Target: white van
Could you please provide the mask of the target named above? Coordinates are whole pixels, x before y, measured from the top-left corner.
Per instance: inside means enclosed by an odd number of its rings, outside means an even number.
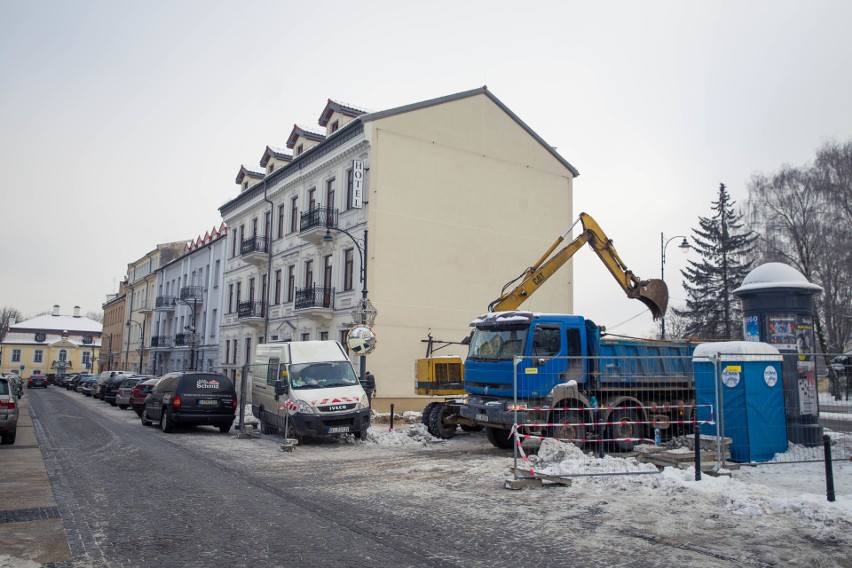
[[[351,362],[338,341],[301,341],[258,344],[251,373],[252,397],[252,414],[261,421],[262,432],[269,433],[276,430],[284,434],[285,418],[289,416],[288,436],[293,438],[318,437],[352,433],[357,438],[363,438],[370,424],[370,402],[358,379]],[[280,381],[278,401],[276,399],[276,381]]]

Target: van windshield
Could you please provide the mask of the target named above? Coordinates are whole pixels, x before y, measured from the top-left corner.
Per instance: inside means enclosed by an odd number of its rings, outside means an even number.
[[[290,382],[293,389],[312,389],[351,386],[357,385],[358,381],[351,364],[347,361],[335,361],[333,362],[320,362],[297,364],[292,364],[289,370]]]

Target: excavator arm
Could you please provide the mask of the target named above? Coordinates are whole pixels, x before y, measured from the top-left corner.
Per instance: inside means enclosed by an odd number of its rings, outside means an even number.
[[[589,244],[625,292],[629,298],[638,299],[650,309],[654,319],[660,318],[666,312],[668,301],[668,293],[666,283],[660,279],[642,280],[631,272],[622,261],[608,238],[594,219],[586,213],[581,213],[577,222],[581,222],[584,230],[580,235],[551,257],[556,249],[571,233],[575,224],[555,241],[543,255],[521,275],[504,287],[502,295],[488,306],[489,311],[506,311],[516,309],[574,255],[584,245]],[[506,292],[506,288],[519,281],[515,287]]]

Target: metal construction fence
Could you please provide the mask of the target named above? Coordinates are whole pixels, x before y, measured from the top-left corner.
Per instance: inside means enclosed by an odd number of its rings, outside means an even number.
[[[851,459],[852,449],[852,360],[848,365],[840,354],[760,353],[727,353],[710,349],[687,357],[629,356],[546,358],[516,357],[513,389],[515,476],[544,478],[655,473],[663,466],[686,467],[698,465],[696,471],[731,470],[743,464],[773,464],[797,462],[815,462]]]

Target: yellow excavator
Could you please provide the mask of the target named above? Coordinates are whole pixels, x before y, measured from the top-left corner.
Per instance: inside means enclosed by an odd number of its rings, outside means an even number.
[[[625,292],[629,298],[638,299],[650,309],[654,319],[660,318],[666,312],[668,301],[668,293],[666,283],[660,279],[642,280],[628,269],[615,250],[611,241],[592,217],[585,213],[580,213],[578,220],[550,246],[544,254],[518,277],[504,286],[501,296],[489,304],[488,312],[514,310],[525,301],[578,251],[584,245],[589,244]],[[582,223],[583,231],[580,235],[551,257],[552,254],[571,232],[577,223]],[[507,292],[507,288],[521,281]]]
[[[611,241],[592,217],[585,213],[580,213],[579,217],[566,232],[561,235],[533,265],[503,287],[500,296],[488,305],[488,312],[515,310],[522,304],[581,248],[589,244],[622,288],[629,298],[637,299],[648,307],[654,319],[662,317],[668,306],[668,291],[665,282],[659,279],[642,280],[628,269],[615,250]],[[421,395],[456,397],[464,395],[463,382],[463,363],[461,357],[432,357],[433,341],[430,334],[426,359],[417,359],[415,370],[415,393]],[[445,423],[444,401],[432,401],[423,411],[422,420],[432,435],[444,438],[449,436],[448,429],[455,430],[456,425]],[[554,254],[556,250],[572,232],[577,223],[582,223],[583,232]]]

